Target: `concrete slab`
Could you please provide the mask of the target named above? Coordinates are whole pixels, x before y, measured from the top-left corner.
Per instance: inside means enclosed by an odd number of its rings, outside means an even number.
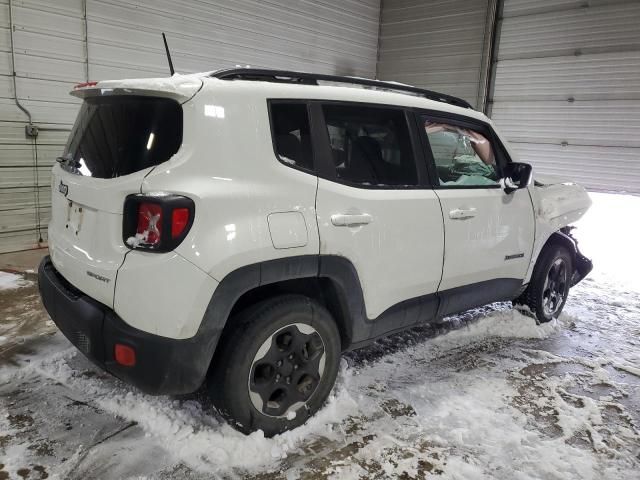
[[[0,270],[3,270],[11,272],[21,272],[32,273],[37,272],[37,268],[42,258],[48,254],[48,248],[42,248],[38,249],[7,253],[0,254]]]

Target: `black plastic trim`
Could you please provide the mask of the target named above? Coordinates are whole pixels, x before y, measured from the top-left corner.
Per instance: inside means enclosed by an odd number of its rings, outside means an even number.
[[[435,292],[406,300],[387,309],[375,318],[368,318],[362,289],[355,266],[345,257],[333,255],[311,255],[279,259],[243,267],[226,276],[215,291],[198,334],[206,330],[213,332],[222,330],[233,307],[240,297],[255,288],[274,283],[303,278],[328,278],[335,287],[340,309],[347,320],[345,325],[347,341],[344,349],[357,348],[388,334],[426,322],[434,321],[444,315],[455,313],[496,301],[514,299],[522,284],[523,279],[498,279],[440,292]]]
[[[579,249],[576,239],[569,233],[565,233],[564,231],[557,231],[552,234],[547,241],[547,245],[550,242],[557,242],[562,243],[570,249],[575,261],[575,270],[571,282],[571,286],[573,287],[587,276],[593,268],[593,264],[591,260],[582,254],[582,253]],[[570,233],[570,229],[575,227],[565,227]]]
[[[498,279],[405,300],[391,307],[374,319],[368,318],[361,285],[354,265],[344,257],[329,255],[306,255],[279,259],[245,266],[226,275],[213,293],[197,333],[189,339],[172,339],[144,332],[128,325],[110,309],[78,291],[57,272],[49,257],[44,258],[39,268],[39,288],[44,305],[51,317],[68,339],[100,367],[149,394],[185,394],[197,390],[203,382],[223,331],[238,300],[245,294],[259,287],[291,280],[315,278],[328,279],[335,288],[340,309],[343,314],[346,340],[343,344],[344,350],[359,348],[381,337],[427,322],[435,321],[442,316],[496,301],[514,298],[521,287],[522,279]],[[113,357],[114,343],[124,343],[136,349],[137,361],[135,367],[125,367],[116,363]]]
[[[48,255],[41,262],[38,272],[38,284],[43,304],[52,319],[67,338],[88,358],[102,369],[150,394],[185,394],[198,390],[207,372],[215,339],[201,335],[181,340],[163,337],[139,330],[127,324],[109,308],[77,290],[56,270]],[[116,342],[133,347],[136,352],[136,366],[126,367],[115,362],[114,349]]]
[[[285,83],[309,85],[318,85],[318,81],[322,81],[374,87],[399,92],[412,93],[436,101],[446,103],[464,108],[474,109],[467,101],[454,96],[412,86],[390,82],[354,77],[291,71],[267,69],[241,68],[232,68],[213,72],[210,76],[216,78],[224,80],[234,80],[263,81],[277,83]]]
[[[474,308],[494,302],[511,300],[517,297],[523,283],[523,279],[507,278],[498,278],[446,290],[438,293],[442,301],[437,316],[442,317],[465,311]]]

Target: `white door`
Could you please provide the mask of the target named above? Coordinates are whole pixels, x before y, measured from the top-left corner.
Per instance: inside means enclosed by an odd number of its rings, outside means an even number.
[[[421,189],[404,112],[400,109],[371,107],[361,107],[354,103],[323,106],[335,169],[335,179],[318,179],[317,208],[321,255],[338,255],[346,258],[355,266],[361,285],[368,319],[375,319],[391,307],[403,301],[435,293],[441,276],[444,238],[442,217],[438,199],[433,190],[427,187]]]
[[[500,188],[477,188],[479,189],[437,190],[442,205],[446,235],[443,275],[439,290],[446,290],[493,280],[516,280],[521,284],[528,268],[532,250],[534,235],[534,221],[530,198],[526,189],[516,191],[508,195]]]
[[[508,160],[501,149],[492,144],[492,134],[487,126],[449,119],[439,119],[423,116],[421,122],[425,129],[428,150],[427,155],[437,185],[436,192],[441,202],[445,228],[445,248],[442,280],[439,287],[444,303],[442,310],[447,313],[472,307],[492,300],[506,299],[518,289],[525,277],[532,252],[534,237],[534,220],[532,203],[527,188],[506,194],[501,184],[499,165]]]

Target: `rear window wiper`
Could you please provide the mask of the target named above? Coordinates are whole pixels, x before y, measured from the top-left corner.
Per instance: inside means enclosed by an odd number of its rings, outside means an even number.
[[[74,161],[73,156],[70,152],[68,154],[56,157],[56,161],[61,164],[61,166],[73,169],[77,169],[80,165],[79,162]]]

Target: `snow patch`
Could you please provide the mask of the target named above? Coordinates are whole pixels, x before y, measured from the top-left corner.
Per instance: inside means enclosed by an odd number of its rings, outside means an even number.
[[[148,230],[142,233],[136,233],[135,236],[130,236],[132,237],[127,238],[126,242],[130,247],[135,248],[139,247],[141,244],[145,244],[147,242],[148,234]]]
[[[199,471],[206,472],[227,472],[240,469],[254,472],[285,458],[311,437],[318,436],[337,438],[341,433],[339,425],[345,417],[358,411],[358,404],[350,395],[347,388],[349,377],[346,362],[341,362],[341,369],[336,387],[324,407],[304,425],[296,429],[267,439],[261,430],[246,436],[236,431],[199,402],[194,400],[180,400],[169,397],[154,397],[145,395],[116,380],[86,378],[78,369],[71,366],[70,362],[76,355],[76,350],[71,348],[57,354],[34,362],[20,371],[22,375],[31,370],[90,396],[98,406],[123,418],[137,422],[147,434],[155,438],[180,461]]]
[[[0,271],[0,291],[30,286],[33,285],[34,282],[25,279],[20,275],[8,272]]]

